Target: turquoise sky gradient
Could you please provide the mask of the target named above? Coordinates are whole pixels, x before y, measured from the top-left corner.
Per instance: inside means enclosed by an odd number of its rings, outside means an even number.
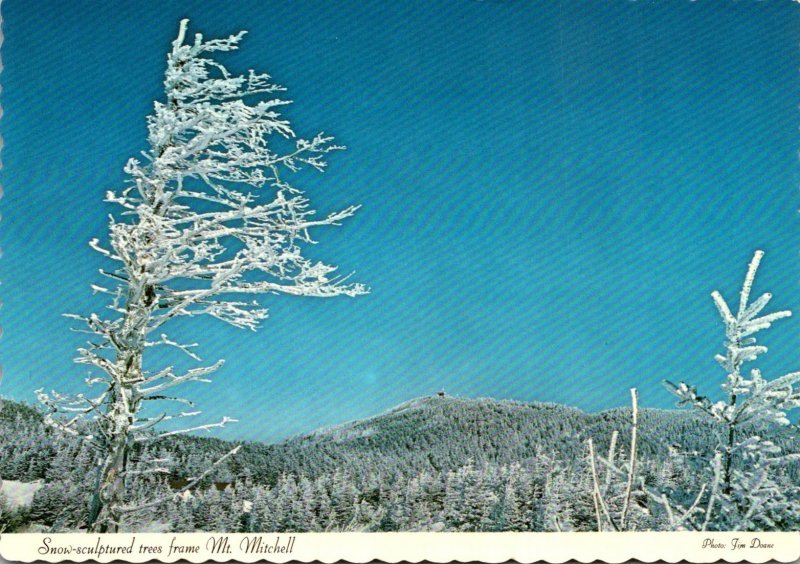
[[[717,288],[733,301],[755,248],[767,251],[755,291],[773,291],[775,307],[800,311],[799,169],[800,5],[792,2],[386,1],[116,1],[112,3],[5,0],[2,86],[3,186],[0,268],[3,334],[0,355],[5,374],[0,394],[32,402],[35,388],[79,391],[86,369],[70,361],[83,339],[60,314],[99,311],[105,303],[88,290],[104,260],[86,244],[106,234],[105,190],[121,187],[123,162],[145,148],[145,118],[160,93],[166,53],[183,17],[209,38],[249,29],[241,50],[224,58],[232,68],[268,71],[296,103],[285,110],[300,135],[330,132],[349,149],[332,156],[328,173],[298,180],[321,212],[360,202],[363,208],[341,228],[318,232],[314,254],[357,274],[373,293],[355,300],[267,299],[272,316],[256,334],[208,320],[182,324],[185,339],[200,341],[203,360],[228,360],[211,384],[186,388],[209,422],[227,414],[242,421],[215,436],[272,441],[315,428],[375,414],[412,397],[434,393],[559,402],[594,411],[627,404],[629,387],[638,386],[642,405],[668,408],[675,403],[660,381],[686,379],[715,394],[723,374],[712,356],[722,350],[723,329],[708,293]],[[768,378],[800,367],[800,318],[781,321],[760,339],[773,350],[760,362]]]

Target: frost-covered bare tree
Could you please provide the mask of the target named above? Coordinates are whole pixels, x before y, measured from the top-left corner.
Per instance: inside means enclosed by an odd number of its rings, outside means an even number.
[[[102,272],[112,283],[92,286],[94,292],[109,296],[108,315],[74,316],[92,336],[75,361],[93,367],[86,384],[99,386],[99,393],[70,395],[38,391],[39,398],[49,409],[48,422],[71,434],[80,434],[97,449],[99,463],[96,493],[88,520],[90,530],[117,531],[124,515],[143,508],[126,505],[125,482],[133,471],[127,464],[134,443],[227,424],[231,419],[167,431],[158,424],[199,414],[194,409],[161,410],[166,401],[192,406],[192,401],[175,396],[172,388],[191,382],[208,382],[207,376],[221,367],[223,361],[182,371],[171,367],[149,370],[142,360],[151,347],[174,347],[198,362],[194,344],[184,344],[166,334],[165,326],[174,319],[209,315],[235,327],[255,330],[268,312],[255,298],[260,294],[326,297],[364,295],[366,288],[335,274],[336,268],[304,257],[304,246],[314,242],[309,231],[318,226],[336,225],[356,211],[355,205],[324,217],[316,217],[302,191],[289,184],[283,175],[306,167],[323,171],[327,153],[341,148],[321,133],[309,140],[296,138],[289,122],[279,114],[279,108],[289,102],[274,97],[282,88],[272,83],[266,74],[235,75],[212,57],[217,52],[236,50],[245,32],[222,39],[206,40],[199,34],[186,43],[187,20],[183,20],[167,60],[164,101],[155,103],[154,113],[148,118],[149,148],[141,160],[130,158],[124,169],[130,180],[124,190],[107,192],[106,201],[119,205],[121,212],[110,219],[108,248],[95,239],[89,244],[118,266]],[[164,463],[154,459],[145,473],[163,471]],[[142,410],[148,401],[158,409]]]
[[[638,405],[638,391],[634,387],[630,391],[632,406],[631,412],[630,441],[626,461],[620,461],[622,453],[618,452],[617,447],[618,434],[616,430],[612,432],[607,457],[597,455],[592,437],[587,440],[589,459],[589,468],[592,480],[592,498],[598,532],[608,530],[619,531],[639,530],[643,508],[635,502],[635,498],[646,491],[642,476],[639,476],[637,443],[639,410]],[[604,467],[604,477],[601,481],[601,473],[598,468],[598,460]]]
[[[750,304],[749,298],[757,270],[764,253],[757,250],[749,266],[740,295],[738,310],[734,313],[718,291],[713,292],[712,297],[724,323],[726,336],[725,354],[715,356],[727,375],[722,385],[726,400],[714,402],[707,397],[699,395],[694,387],[682,382],[676,385],[667,381],[667,386],[678,396],[680,404],[691,406],[714,421],[720,430],[720,443],[706,471],[708,480],[688,511],[682,511],[681,526],[698,529],[755,530],[775,529],[792,530],[800,523],[800,508],[797,502],[800,489],[779,485],[776,479],[792,461],[800,460],[800,453],[786,453],[769,438],[778,428],[790,425],[787,412],[800,406],[800,391],[795,387],[800,380],[800,372],[794,372],[770,381],[764,379],[758,369],[752,369],[748,377],[743,372],[743,365],[768,351],[766,347],[757,344],[754,334],[770,327],[773,322],[791,315],[789,310],[760,315],[773,295],[765,293]]]

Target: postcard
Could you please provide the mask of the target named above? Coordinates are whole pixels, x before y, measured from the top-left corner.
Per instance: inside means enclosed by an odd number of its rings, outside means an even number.
[[[286,0],[86,2],[6,0],[2,5],[2,164],[0,400],[0,558],[11,562],[344,561],[584,561],[793,562],[800,559],[800,330],[799,191],[800,4],[793,2],[603,2]]]

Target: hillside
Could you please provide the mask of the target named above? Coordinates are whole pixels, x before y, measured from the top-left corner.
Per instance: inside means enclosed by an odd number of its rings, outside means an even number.
[[[612,432],[619,432],[618,453],[626,451],[631,410],[620,408],[594,414],[555,404],[432,396],[413,399],[374,417],[321,429],[275,444],[241,443],[241,450],[189,493],[162,506],[155,514],[135,517],[127,526],[140,531],[156,522],[170,530],[285,531],[350,530],[590,530],[595,526],[586,443],[592,437],[600,454],[607,452]],[[35,490],[31,507],[12,514],[15,528],[44,527],[48,530],[75,530],[84,522],[93,473],[93,454],[89,448],[44,426],[40,411],[8,400],[0,411],[0,478],[24,484],[42,480],[45,485]],[[640,410],[639,433],[639,475],[648,485],[673,497],[690,499],[701,476],[708,472],[708,457],[717,445],[716,429],[687,411]],[[238,444],[217,439],[175,435],[134,451],[129,467],[140,470],[147,459],[168,459],[168,473],[161,476],[133,476],[129,485],[131,504],[167,496]],[[637,494],[636,528],[659,530],[665,526],[664,513],[643,494]],[[774,439],[789,451],[798,452],[798,433],[793,426]],[[782,477],[794,490],[799,477],[795,466]],[[675,450],[696,455],[675,459],[669,453]]]
[[[523,463],[546,452],[557,458],[575,458],[585,454],[587,437],[592,437],[601,445],[607,445],[612,430],[618,430],[624,440],[629,430],[630,410],[616,409],[596,414],[585,413],[575,408],[553,404],[432,396],[410,400],[378,416],[319,430],[265,448],[258,445],[246,445],[242,457],[257,456],[262,459],[249,465],[264,472],[263,477],[269,481],[284,472],[298,469],[315,476],[331,467],[353,464],[384,468],[434,472],[451,470],[471,460],[477,464],[487,463],[500,464]],[[692,450],[704,450],[713,434],[697,428],[703,423],[690,413],[678,411],[642,410],[640,424],[643,440],[640,447],[643,454],[666,453],[668,445],[683,437]]]
[[[544,453],[570,460],[585,455],[585,440],[591,436],[600,447],[607,445],[612,431],[617,430],[623,443],[627,440],[631,410],[620,408],[594,414],[558,404],[432,396],[413,399],[374,417],[321,429],[271,445],[255,442],[243,442],[241,452],[215,475],[219,481],[232,481],[245,472],[257,482],[272,484],[284,473],[301,473],[314,477],[328,473],[332,467],[357,471],[361,467],[391,471],[437,472],[451,470],[467,462],[500,464],[523,463]],[[72,442],[71,437],[62,437],[43,425],[40,411],[26,405],[6,400],[0,412],[0,477],[25,480],[46,479],[56,453]],[[709,451],[715,441],[713,430],[690,412],[645,409],[640,412],[640,452],[645,456],[664,456],[669,445],[677,443],[690,450]],[[174,461],[170,468],[176,478],[194,475],[238,443],[205,437],[176,436],[156,442],[152,449],[169,451]]]

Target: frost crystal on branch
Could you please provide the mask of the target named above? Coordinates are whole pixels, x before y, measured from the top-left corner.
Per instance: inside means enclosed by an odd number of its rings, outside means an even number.
[[[154,372],[143,369],[142,359],[147,348],[172,347],[197,362],[196,343],[184,344],[170,337],[163,328],[172,318],[208,315],[236,327],[255,330],[268,314],[257,298],[260,293],[318,297],[357,296],[368,292],[365,287],[337,274],[336,267],[304,257],[303,246],[313,243],[312,228],[338,224],[359,209],[356,205],[318,218],[304,194],[283,177],[306,167],[323,171],[328,152],[343,149],[322,133],[310,139],[296,139],[290,124],[278,111],[287,102],[274,96],[285,89],[272,83],[269,76],[252,71],[242,76],[234,75],[212,57],[215,53],[237,49],[244,32],[222,39],[206,40],[199,34],[186,43],[187,20],[183,20],[167,60],[164,101],[156,102],[148,123],[149,149],[124,166],[130,182],[120,191],[108,191],[105,199],[122,209],[109,223],[109,249],[93,238],[89,245],[118,266],[101,272],[111,285],[92,285],[92,291],[110,296],[109,315],[69,316],[82,322],[84,331],[94,336],[75,359],[103,375],[87,379],[87,384],[101,384],[104,390],[94,398],[39,392],[39,399],[50,408],[49,422],[67,432],[84,435],[100,452],[100,484],[89,521],[90,527],[117,530],[124,509],[124,480],[129,449],[135,441],[224,425],[229,419],[180,431],[154,432],[160,422],[196,415],[194,409],[142,418],[140,411],[145,401],[172,401],[192,406],[191,401],[168,395],[173,387],[190,382],[208,382],[207,376],[222,366],[222,361],[178,373],[171,366]],[[277,148],[294,141],[292,149]]]

